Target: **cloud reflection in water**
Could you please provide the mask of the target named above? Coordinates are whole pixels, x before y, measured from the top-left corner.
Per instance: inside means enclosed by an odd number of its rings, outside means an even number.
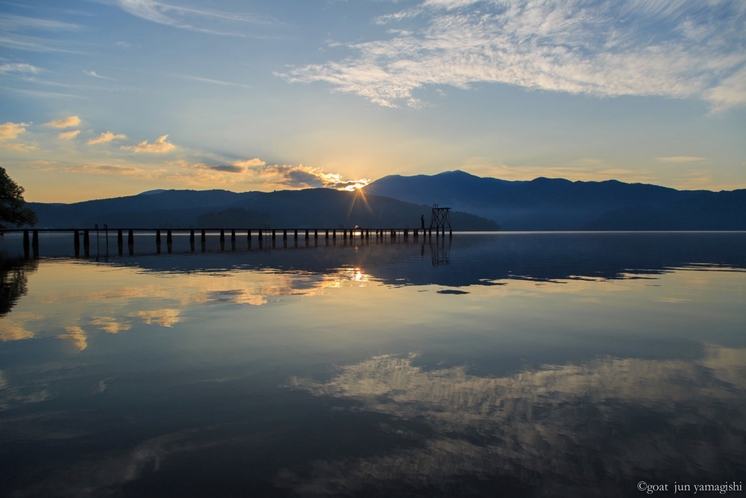
[[[310,475],[302,478],[285,468],[280,479],[302,494],[354,493],[369,486],[385,486],[399,481],[416,488],[437,483],[442,486],[458,476],[518,476],[526,482],[552,482],[540,491],[548,496],[555,492],[565,495],[606,485],[609,496],[624,496],[632,492],[627,481],[658,477],[671,480],[674,476],[725,479],[736,474],[733,463],[739,461],[746,431],[746,349],[732,349],[710,345],[702,359],[695,361],[603,358],[584,365],[547,365],[536,371],[524,371],[512,377],[488,378],[470,375],[465,366],[429,371],[414,365],[417,356],[402,357],[383,355],[352,365],[339,368],[337,375],[325,383],[297,377],[289,385],[319,396],[356,400],[361,410],[385,414],[400,420],[424,423],[435,432],[429,438],[411,432],[412,447],[369,458],[315,463]]]

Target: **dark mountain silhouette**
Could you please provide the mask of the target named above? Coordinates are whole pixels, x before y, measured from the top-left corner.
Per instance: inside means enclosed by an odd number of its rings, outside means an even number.
[[[383,177],[364,188],[368,194],[386,196],[417,203],[437,202],[442,205],[488,218],[498,222],[502,230],[746,230],[746,190],[714,192],[708,191],[683,191],[649,184],[630,184],[617,181],[587,182],[540,178],[530,181],[508,181],[491,178],[481,178],[459,170],[430,176],[424,175],[406,177],[395,175]]]
[[[140,195],[67,204],[27,203],[39,216],[38,228],[61,228],[102,226],[106,224],[111,228],[219,228],[223,227],[248,228],[273,227],[304,228],[362,227],[373,228],[419,226],[422,213],[429,220],[430,207],[385,197],[325,189],[308,189],[296,191],[256,192],[237,193],[220,190],[198,191],[187,190],[151,191]],[[452,212],[451,217],[453,226],[463,230],[498,230],[495,222],[468,213]]]

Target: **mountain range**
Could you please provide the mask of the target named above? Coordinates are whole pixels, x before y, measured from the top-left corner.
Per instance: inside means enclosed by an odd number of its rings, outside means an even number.
[[[565,179],[536,178],[530,181],[512,181],[478,177],[462,171],[453,171],[432,175],[403,176],[395,175],[383,177],[365,187],[365,191],[370,194],[385,196],[416,203],[434,203],[497,221],[502,230],[746,230],[746,190],[713,192],[704,190],[688,191],[647,184],[633,184],[612,180],[597,182],[570,181]]]
[[[394,228],[415,227],[420,225],[420,216],[424,214],[429,222],[430,207],[385,197],[328,189],[306,189],[297,191],[253,192],[237,193],[224,190],[209,190],[205,191],[185,190],[150,191],[133,196],[88,201],[70,204],[27,203],[37,214],[39,219],[38,228],[65,228],[101,226],[105,224],[112,228],[335,228],[359,226],[369,228]],[[452,225],[464,230],[498,230],[498,223],[468,213],[453,212],[451,216]]]
[[[563,179],[536,178],[530,181],[510,181],[475,176],[462,171],[451,171],[434,175],[386,176],[368,185],[360,192],[346,192],[320,188],[315,189],[236,193],[224,190],[152,190],[138,195],[65,204],[27,203],[38,214],[40,228],[91,227],[95,224],[126,228],[214,228],[227,227],[323,228],[359,226],[373,228],[419,226],[420,216],[424,214],[428,227],[432,204],[451,208],[451,223],[455,230],[505,230],[746,230],[746,190],[712,192],[705,190],[688,191],[647,184],[633,184],[612,180],[597,182],[570,181]]]

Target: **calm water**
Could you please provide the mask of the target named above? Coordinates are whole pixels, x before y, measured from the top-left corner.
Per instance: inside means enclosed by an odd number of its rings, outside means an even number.
[[[295,244],[248,248],[245,239],[223,253],[212,239],[204,252],[189,253],[188,240],[176,237],[173,253],[156,255],[144,236],[137,240],[135,255],[74,259],[69,236],[42,235],[41,259],[24,261],[19,238],[9,235],[1,242],[0,363],[0,496],[642,496],[667,483],[670,496],[677,485],[710,484],[744,486],[746,468],[746,234],[503,234],[493,235],[455,234],[452,241],[413,240]]]

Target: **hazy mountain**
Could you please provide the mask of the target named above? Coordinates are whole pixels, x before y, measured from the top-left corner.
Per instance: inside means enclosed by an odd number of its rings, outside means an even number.
[[[220,190],[200,191],[186,190],[152,191],[140,195],[67,204],[27,203],[39,216],[38,228],[61,228],[102,226],[106,224],[111,228],[222,228],[257,228],[268,226],[279,228],[329,228],[358,226],[372,228],[419,226],[420,216],[424,214],[429,223],[430,207],[380,196],[326,189],[308,189],[296,191],[256,192],[237,193]],[[464,230],[497,230],[498,226],[495,222],[466,213],[453,212],[450,216],[454,227]]]
[[[387,196],[411,202],[437,204],[476,214],[496,221],[503,230],[746,230],[746,190],[716,192],[706,191],[684,191],[647,184],[630,184],[617,181],[587,182],[540,178],[530,181],[509,181],[479,177],[460,171],[452,171],[431,176],[423,175],[406,177],[395,175],[384,177],[368,185],[364,190],[369,194]]]

